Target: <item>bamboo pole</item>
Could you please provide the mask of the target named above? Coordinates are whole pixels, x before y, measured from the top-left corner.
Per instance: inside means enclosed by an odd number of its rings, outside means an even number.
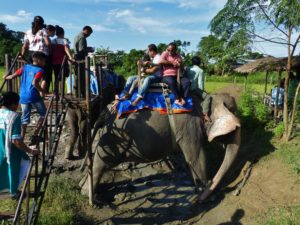
[[[6,66],[6,73],[4,77],[4,78],[9,75],[12,71],[14,67],[14,65],[16,62],[20,54],[19,51],[13,61],[12,65],[10,67],[7,63]],[[1,86],[0,91],[1,93],[3,89],[7,81],[7,80],[4,79],[4,80]],[[7,53],[5,56],[6,57],[8,57]]]
[[[9,68],[13,68],[14,67],[14,63],[12,66],[11,61],[11,59],[9,55],[7,54],[5,54],[5,58],[6,72],[7,74],[10,73]],[[6,91],[12,91],[12,80],[8,80],[7,82]]]
[[[138,88],[142,87],[141,86],[141,65],[142,61],[140,59],[138,62]]]
[[[268,77],[269,71],[266,71],[265,79],[265,83],[264,96],[267,92],[267,87],[268,83],[267,80],[268,82]]]
[[[101,65],[97,65],[96,74],[97,81],[98,91],[98,96],[102,96],[103,92],[102,94],[102,79],[101,79],[102,77],[101,70],[102,72]]]
[[[295,116],[297,111],[297,104],[300,88],[300,83],[299,81],[295,94],[293,104],[292,114],[291,119],[289,125],[288,133],[287,136],[287,140],[291,139],[290,138],[292,133],[295,120]]]
[[[277,88],[276,96],[275,100],[274,115],[274,119],[275,123],[277,122],[276,117],[277,119],[278,107],[278,101],[280,88],[281,78],[282,73],[282,69],[280,68],[278,72]]]
[[[92,146],[91,139],[91,119],[90,92],[90,68],[89,70],[90,61],[88,57],[86,57],[85,60],[85,71],[86,91],[86,107],[87,105],[86,114],[86,121],[87,125],[86,128],[87,133],[87,137],[86,139],[87,143],[86,148],[87,146],[88,160],[88,170],[89,188],[89,204],[92,205],[93,203],[93,168],[92,155],[92,151],[91,144]]]

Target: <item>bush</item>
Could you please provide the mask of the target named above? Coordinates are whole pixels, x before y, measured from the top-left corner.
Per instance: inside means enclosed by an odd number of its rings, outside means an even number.
[[[250,89],[249,89],[241,95],[240,100],[238,104],[238,109],[241,119],[243,125],[244,127],[252,129],[258,126],[265,126],[267,123],[269,118],[269,114],[267,106],[264,105],[262,101],[260,96],[258,96]]]
[[[273,134],[274,132],[275,137],[280,138],[281,138],[284,132],[284,123],[282,122],[278,123],[277,125],[273,130]]]

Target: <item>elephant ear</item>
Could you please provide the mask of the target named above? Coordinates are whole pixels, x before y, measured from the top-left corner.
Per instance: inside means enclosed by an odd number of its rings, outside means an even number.
[[[218,101],[218,103],[213,105],[211,115],[212,123],[207,127],[207,131],[208,141],[210,142],[216,137],[228,134],[235,130],[236,130],[236,128],[241,126],[239,120],[233,113],[228,110],[222,101]]]

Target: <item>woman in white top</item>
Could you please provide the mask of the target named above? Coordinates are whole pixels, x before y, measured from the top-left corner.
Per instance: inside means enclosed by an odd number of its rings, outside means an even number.
[[[48,32],[44,23],[44,19],[40,16],[35,16],[32,25],[31,29],[25,32],[24,41],[21,53],[23,57],[28,51],[28,58],[27,56],[28,61],[32,63],[32,54],[37,51],[42,52],[47,56],[46,59],[46,64],[44,68],[43,69],[45,70],[45,74],[43,78],[42,88],[46,90],[48,92],[51,80],[52,80],[51,72],[52,74],[51,64],[49,56],[49,51],[51,43],[50,41]]]
[[[33,52],[38,51],[42,52],[46,55],[49,55],[49,52],[50,40],[48,36],[48,33],[45,27],[43,18],[40,16],[35,16],[32,24],[32,28],[25,32],[24,41],[22,49],[22,56],[24,56],[28,51],[28,59],[31,63],[32,61],[32,57],[31,57]]]
[[[56,32],[56,38],[52,39],[51,42],[51,62],[54,73],[55,80],[54,87],[54,92],[57,96],[59,87],[59,81],[61,80],[61,76],[60,72],[62,65],[63,67],[63,71],[65,75],[65,77],[69,76],[69,74],[68,63],[66,59],[63,66],[63,60],[66,55],[70,61],[74,63],[74,60],[71,54],[68,40],[64,38],[64,33],[65,33],[63,28],[59,26],[55,26]]]

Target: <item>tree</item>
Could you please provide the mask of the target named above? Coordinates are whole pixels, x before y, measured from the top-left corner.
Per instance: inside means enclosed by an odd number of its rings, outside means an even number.
[[[5,59],[5,54],[16,55],[18,51],[20,51],[22,44],[22,39],[25,33],[13,31],[8,29],[5,24],[1,23],[0,24],[0,65],[4,65]]]
[[[198,45],[199,54],[204,62],[208,65],[209,62],[213,61],[216,68],[217,73],[223,76],[225,71],[231,71],[234,65],[236,65],[238,60],[246,58],[247,59],[258,58],[262,56],[261,54],[252,52],[249,47],[248,42],[243,40],[243,38],[236,35],[235,38],[228,41],[224,38],[219,38],[214,35],[210,35],[202,38]]]
[[[224,7],[213,19],[210,24],[211,30],[217,37],[222,38],[229,41],[239,37],[244,37],[243,42],[251,43],[251,41],[256,40],[265,41],[286,46],[288,54],[288,61],[286,67],[286,72],[284,99],[284,113],[283,113],[285,132],[284,137],[287,141],[289,139],[288,130],[289,126],[293,126],[293,124],[289,124],[288,115],[288,96],[289,78],[292,65],[292,58],[294,54],[300,38],[299,32],[300,20],[300,2],[297,0],[228,0]],[[262,34],[257,30],[269,31],[267,35]]]

